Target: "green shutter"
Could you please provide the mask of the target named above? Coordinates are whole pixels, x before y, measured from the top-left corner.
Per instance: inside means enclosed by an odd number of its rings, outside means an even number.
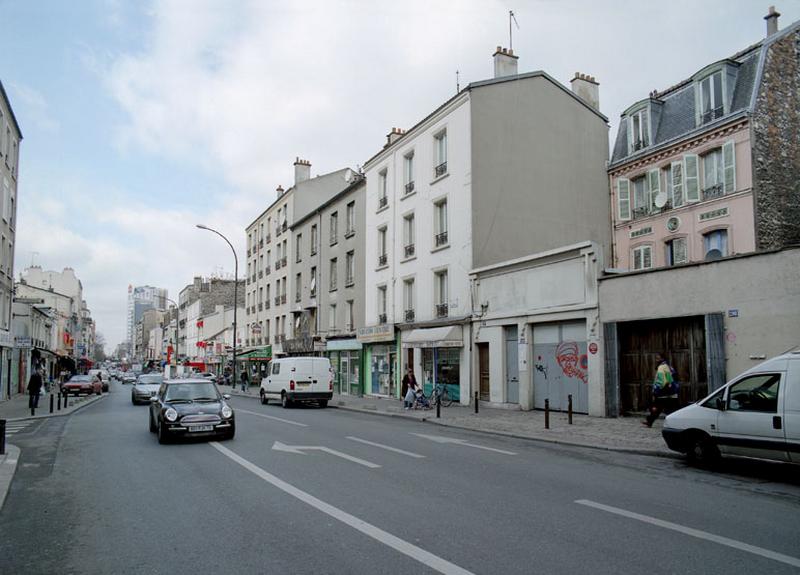
[[[690,203],[698,202],[700,198],[699,195],[698,168],[698,156],[694,154],[688,154],[684,156],[685,195],[686,201]]]
[[[648,172],[648,183],[650,194],[650,211],[656,210],[655,202],[655,198],[660,192],[660,169],[655,169]]]
[[[622,178],[617,178],[617,193],[618,215],[618,219],[622,221],[631,219],[630,204],[630,183],[628,179]]]
[[[671,165],[672,191],[672,207],[675,208],[683,206],[685,202],[683,186],[683,166],[682,162],[673,162]]]
[[[734,142],[730,141],[724,144],[722,148],[724,183],[724,193],[727,194],[735,192],[735,163]]]

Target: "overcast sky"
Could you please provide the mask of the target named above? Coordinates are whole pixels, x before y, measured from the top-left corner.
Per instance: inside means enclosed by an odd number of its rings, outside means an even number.
[[[613,137],[621,111],[653,90],[665,88],[761,39],[769,2],[742,0],[599,1],[595,0],[481,1],[461,0],[347,1],[187,0],[163,1],[83,0],[0,0],[0,75],[22,129],[15,275],[33,262],[49,270],[72,266],[82,281],[87,302],[110,348],[124,339],[127,286],[148,284],[168,288],[172,297],[195,276],[234,272],[230,249],[218,238],[193,226],[202,222],[229,235],[244,261],[245,228],[273,199],[277,185],[291,186],[296,155],[311,161],[313,175],[362,164],[381,147],[390,128],[411,126],[456,92],[456,69],[463,85],[491,77],[493,48],[508,45],[508,9],[514,10],[519,24],[512,39],[521,72],[544,70],[567,86],[576,71],[594,75],[600,83],[601,111],[609,117]],[[800,1],[778,3],[781,29],[800,18]]]

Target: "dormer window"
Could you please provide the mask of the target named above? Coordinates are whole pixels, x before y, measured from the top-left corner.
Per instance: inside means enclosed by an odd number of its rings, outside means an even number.
[[[705,124],[723,116],[724,112],[723,81],[723,74],[721,70],[706,77],[699,82],[700,123]]]
[[[629,130],[631,135],[629,140],[631,153],[638,151],[650,145],[650,133],[649,108],[645,107],[630,115],[629,118]]]

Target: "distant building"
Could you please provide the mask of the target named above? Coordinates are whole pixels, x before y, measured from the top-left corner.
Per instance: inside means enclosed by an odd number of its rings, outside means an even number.
[[[136,324],[140,321],[144,312],[149,309],[163,311],[167,308],[166,300],[169,292],[165,289],[146,285],[134,287],[129,284],[128,291],[127,318],[126,337],[129,355],[133,355]]]

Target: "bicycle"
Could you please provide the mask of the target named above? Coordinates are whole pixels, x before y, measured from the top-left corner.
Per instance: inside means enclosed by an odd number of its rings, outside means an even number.
[[[431,401],[434,405],[438,400],[442,406],[447,407],[451,406],[454,400],[449,393],[447,384],[437,383],[434,387],[431,396]]]

